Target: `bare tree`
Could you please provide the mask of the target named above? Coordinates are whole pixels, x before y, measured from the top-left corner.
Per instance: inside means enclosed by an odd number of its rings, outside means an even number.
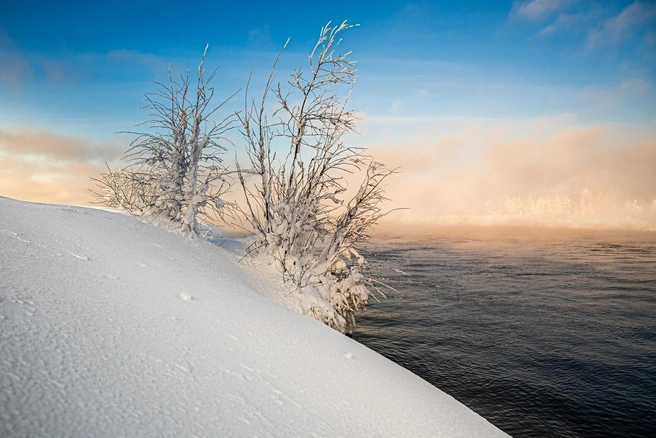
[[[219,156],[225,151],[223,135],[230,129],[234,118],[233,114],[215,123],[209,120],[234,94],[216,106],[212,106],[214,88],[210,86],[219,69],[213,70],[207,77],[204,64],[208,47],[207,45],[197,69],[194,85],[188,70],[175,81],[169,68],[169,84],[156,83],[156,91],[145,95],[151,119],[139,125],[149,128],[144,132],[127,132],[136,136],[124,158],[129,163],[127,167],[114,171],[108,168],[108,172],[95,179],[99,185],[100,191],[97,195],[101,203],[126,210],[131,213],[140,215],[147,214],[167,217],[191,233],[198,233],[197,216],[210,210],[220,213],[225,205],[221,198],[229,187],[228,170]]]
[[[355,324],[354,314],[366,305],[370,296],[371,279],[363,276],[361,270],[365,263],[355,247],[368,239],[367,231],[382,217],[381,203],[384,199],[383,181],[394,172],[365,154],[363,150],[345,145],[344,136],[354,130],[355,114],[346,108],[356,75],[355,62],[349,58],[350,53],[338,53],[341,33],[355,26],[343,22],[340,26],[324,26],[309,59],[308,71],[294,69],[284,91],[280,84],[273,88],[274,74],[280,55],[276,60],[259,103],[249,102],[247,90],[243,114],[239,115],[249,163],[248,169],[237,166],[238,177],[247,202],[243,211],[257,237],[250,251],[266,254],[281,272],[285,280],[295,285],[299,294],[308,296],[302,310],[342,332],[351,332]],[[362,172],[366,175],[355,195],[348,203],[343,199],[347,188],[346,175]],[[270,117],[267,113],[267,99],[271,93],[275,96],[277,109]],[[287,145],[280,159],[275,152],[281,143]],[[345,87],[346,99],[340,99],[338,92]],[[255,174],[255,183],[250,177]]]

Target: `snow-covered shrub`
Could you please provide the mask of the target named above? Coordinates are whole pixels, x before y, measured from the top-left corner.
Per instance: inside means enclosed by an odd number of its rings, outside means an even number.
[[[101,174],[96,180],[99,186],[98,200],[105,205],[124,209],[133,214],[164,216],[177,223],[185,230],[198,234],[197,216],[208,211],[220,212],[225,205],[221,198],[229,186],[227,178],[228,171],[219,156],[226,149],[220,144],[223,134],[231,127],[232,115],[216,123],[209,120],[227,100],[213,107],[214,89],[209,85],[219,70],[213,70],[209,76],[205,75],[204,61],[207,50],[206,46],[193,83],[188,71],[176,81],[169,70],[169,84],[156,83],[156,91],[145,95],[148,110],[153,118],[139,125],[146,127],[146,132],[129,132],[137,136],[124,158],[130,163],[127,167]]]
[[[242,210],[257,237],[250,251],[264,255],[276,265],[284,279],[295,286],[301,305],[302,311],[345,333],[351,332],[355,323],[354,314],[368,303],[372,282],[361,272],[366,262],[354,248],[366,240],[368,231],[382,215],[381,204],[384,199],[383,182],[393,172],[359,150],[344,144],[344,135],[353,130],[355,118],[353,112],[346,109],[348,98],[341,100],[337,92],[343,89],[349,97],[355,77],[355,62],[349,59],[350,53],[339,54],[340,34],[353,26],[345,22],[340,25],[323,27],[316,45],[310,56],[308,70],[294,70],[288,82],[289,90],[273,84],[275,63],[259,104],[249,103],[247,92],[244,111],[239,115],[249,163],[248,168],[236,167],[246,203]],[[343,197],[348,188],[344,177],[354,173],[364,173],[364,178],[354,197],[347,202]],[[267,99],[272,93],[276,100],[275,113],[267,114]]]

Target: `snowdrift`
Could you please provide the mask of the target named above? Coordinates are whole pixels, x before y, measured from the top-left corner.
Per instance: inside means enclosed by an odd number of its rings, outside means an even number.
[[[318,322],[277,305],[252,289],[247,273],[223,249],[204,241],[193,240],[120,214],[93,209],[24,203],[0,197],[0,436],[392,436],[461,437],[507,436],[483,418],[405,369]]]

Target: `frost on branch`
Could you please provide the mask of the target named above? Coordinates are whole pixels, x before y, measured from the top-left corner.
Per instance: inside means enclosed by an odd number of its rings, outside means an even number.
[[[361,150],[344,144],[344,135],[354,130],[354,113],[345,108],[356,77],[355,62],[349,58],[350,53],[339,53],[340,33],[353,27],[345,22],[338,26],[322,28],[318,41],[309,57],[307,70],[294,70],[284,89],[280,84],[273,86],[275,63],[259,102],[249,101],[247,92],[243,113],[239,115],[249,163],[247,167],[237,166],[237,172],[246,203],[242,211],[257,237],[249,251],[265,256],[277,267],[284,279],[295,287],[300,310],[344,333],[350,333],[355,325],[354,314],[365,307],[371,295],[371,289],[379,290],[363,272],[366,262],[355,247],[368,239],[367,231],[382,217],[381,204],[384,199],[383,181],[394,172],[365,154]],[[347,190],[346,175],[363,173],[364,177],[356,194],[347,203],[344,195]],[[275,112],[267,114],[267,99],[272,93],[276,100]],[[345,88],[345,100],[339,98],[338,91]]]
[[[198,214],[221,213],[225,205],[221,197],[229,187],[228,172],[219,155],[226,151],[222,144],[222,135],[231,128],[233,117],[231,116],[217,122],[210,119],[230,98],[213,107],[214,88],[209,85],[219,71],[214,69],[207,78],[204,63],[207,46],[197,70],[194,85],[188,71],[175,81],[169,68],[169,84],[156,83],[156,91],[145,95],[151,119],[141,124],[146,132],[128,132],[137,136],[124,158],[129,162],[128,166],[117,170],[110,170],[94,180],[99,184],[98,201],[105,205],[123,209],[133,214],[166,217],[191,233],[198,234]]]

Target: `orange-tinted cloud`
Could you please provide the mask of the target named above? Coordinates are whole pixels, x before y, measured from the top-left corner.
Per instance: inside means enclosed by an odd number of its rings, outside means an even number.
[[[94,142],[88,139],[62,135],[42,130],[24,130],[13,132],[0,129],[0,152],[21,155],[35,155],[40,157],[62,161],[110,161],[119,158],[123,151],[113,144]]]
[[[96,186],[89,178],[98,176],[100,172],[105,170],[105,162],[115,162],[124,151],[125,145],[116,145],[106,142],[98,142],[83,138],[67,136],[43,130],[30,130],[12,131],[0,130],[0,191],[0,195],[29,201],[70,204],[87,204],[93,199],[89,189]]]
[[[94,198],[90,190],[95,188],[95,184],[90,178],[97,175],[105,169],[102,165],[89,163],[56,163],[40,161],[30,161],[19,158],[0,155],[0,166],[3,170],[0,174],[0,196],[4,196],[17,199],[36,202],[81,205],[89,205]]]

